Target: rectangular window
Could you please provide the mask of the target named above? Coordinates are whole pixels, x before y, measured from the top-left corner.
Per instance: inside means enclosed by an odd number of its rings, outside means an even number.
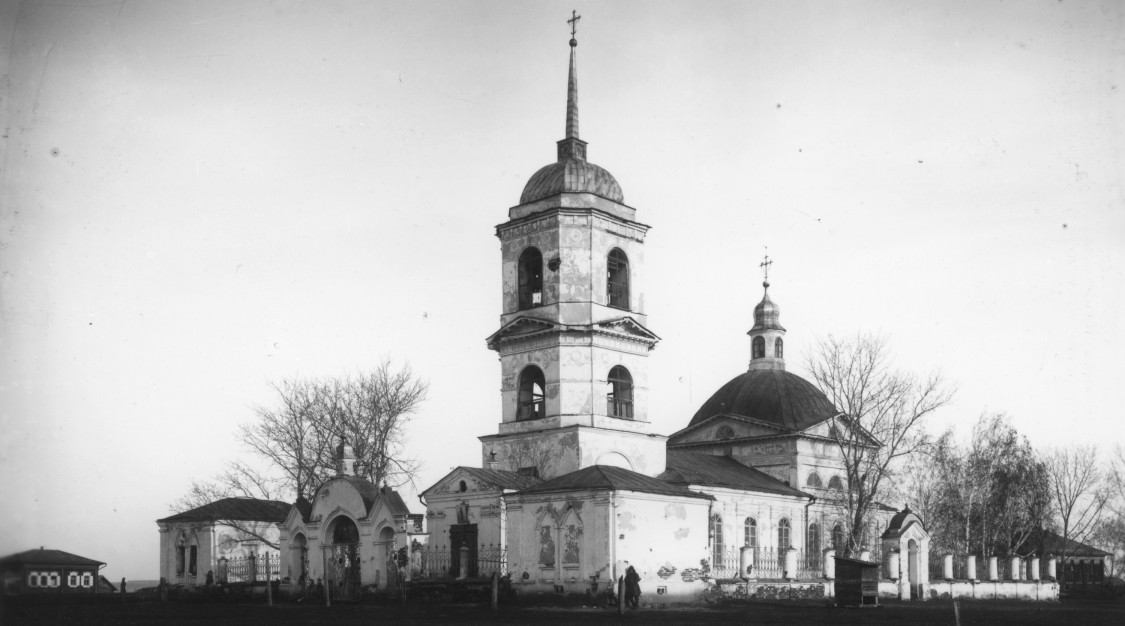
[[[568,525],[565,530],[565,536],[563,560],[563,565],[577,565],[580,561],[580,546],[582,535],[582,529],[580,526]]]
[[[540,528],[540,555],[539,562],[542,567],[555,567],[555,553],[556,549],[553,534],[553,528],[550,526],[544,526]]]

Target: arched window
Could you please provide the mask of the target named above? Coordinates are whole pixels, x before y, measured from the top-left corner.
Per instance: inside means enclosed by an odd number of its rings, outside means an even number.
[[[783,518],[779,521],[778,528],[778,551],[783,550],[791,546],[791,529],[790,522],[787,518]]]
[[[775,352],[774,356],[777,358],[783,358],[783,339],[779,337],[775,339]]]
[[[535,366],[528,366],[520,373],[518,400],[517,420],[526,420],[539,419],[545,416],[544,396],[545,380],[542,370]]]
[[[833,548],[837,553],[842,555],[845,544],[845,532],[842,523],[836,523],[833,528],[832,533],[832,544]]]
[[[630,309],[629,290],[629,273],[628,260],[624,252],[615,247],[608,255],[607,264],[607,302],[609,306],[624,309]]]
[[[765,341],[763,337],[759,336],[753,339],[752,344],[752,359],[765,358]]]
[[[842,490],[844,489],[843,482],[839,476],[834,476],[829,480],[828,487],[829,489]]]
[[[712,545],[712,568],[716,569],[722,565],[724,549],[723,544],[723,537],[722,520],[721,516],[716,514],[712,516],[711,521]]]
[[[609,390],[607,394],[608,414],[613,417],[633,419],[633,383],[632,378],[627,369],[621,366],[615,366],[610,371],[608,377]]]
[[[196,537],[193,535],[190,540],[188,548],[188,555],[187,572],[189,576],[197,576],[198,548]]]
[[[818,474],[814,471],[809,473],[807,480],[807,486],[813,488],[823,488],[823,483],[821,479]]]
[[[359,532],[355,522],[346,517],[340,517],[333,523],[332,540],[333,544],[359,544]]]
[[[521,254],[518,265],[519,293],[519,309],[521,310],[543,305],[542,294],[543,279],[542,274],[542,255],[539,250],[533,247],[529,247]]]
[[[745,518],[744,527],[744,546],[748,547],[755,551],[756,551],[758,545],[757,530],[757,524],[756,519],[752,517]]]
[[[806,549],[809,554],[818,554],[821,546],[820,529],[817,523],[814,522],[809,524]]]
[[[733,439],[735,435],[734,431],[732,427],[728,425],[722,425],[716,432],[715,438],[718,440],[724,440]]]

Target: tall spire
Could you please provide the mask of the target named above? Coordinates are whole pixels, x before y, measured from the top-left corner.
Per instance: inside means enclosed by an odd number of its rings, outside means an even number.
[[[585,160],[586,156],[586,143],[579,139],[578,92],[577,84],[576,53],[577,41],[575,37],[577,23],[582,17],[572,10],[572,18],[566,21],[571,25],[570,53],[567,98],[566,121],[566,131],[565,138],[558,142],[558,160],[563,161],[569,158]]]

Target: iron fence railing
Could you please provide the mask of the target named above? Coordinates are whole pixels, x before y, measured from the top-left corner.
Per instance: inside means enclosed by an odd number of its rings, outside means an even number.
[[[280,579],[280,555],[266,552],[256,554],[252,553],[244,557],[221,558],[217,561],[215,582],[224,583],[251,583],[261,581]]]
[[[724,547],[719,550],[712,550],[711,576],[716,579],[729,579],[740,578],[744,576],[759,579],[779,579],[783,578],[812,579],[823,577],[823,554],[819,551],[796,550],[795,561],[795,570],[786,571],[786,550],[778,550],[774,548],[756,548],[750,552],[750,572],[741,572],[742,547]]]
[[[420,548],[416,577],[420,579],[446,579],[460,577],[460,561],[461,555],[459,548],[456,554],[447,546]],[[491,544],[482,544],[474,551],[467,551],[468,557],[471,561],[466,563],[469,576],[488,577],[495,573],[499,576],[508,574],[506,546]]]

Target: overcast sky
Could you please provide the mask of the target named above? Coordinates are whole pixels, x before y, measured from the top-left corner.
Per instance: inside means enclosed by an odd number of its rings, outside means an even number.
[[[787,363],[796,373],[817,338],[867,331],[888,337],[898,365],[915,372],[941,371],[959,393],[929,427],[966,432],[983,411],[1005,411],[1036,446],[1121,442],[1125,298],[1125,4],[1118,2],[372,2],[67,0],[63,3],[3,1],[0,11],[0,273],[0,496],[7,518],[0,555],[45,545],[108,562],[109,579],[157,577],[157,520],[190,485],[249,455],[235,442],[236,427],[271,399],[270,380],[356,372],[387,358],[410,364],[432,390],[409,430],[409,449],[425,463],[418,484],[426,488],[454,466],[479,464],[479,436],[496,432],[500,416],[499,363],[483,340],[499,327],[501,254],[494,233],[533,172],[555,159],[555,141],[563,137],[570,10],[580,12],[578,59],[582,138],[590,142],[588,157],[614,174],[639,221],[651,225],[645,255],[649,327],[663,338],[649,358],[653,430],[667,435],[683,427],[711,392],[746,369],[753,306],[761,299],[759,263],[767,246],[773,263],[771,294],[787,330]]]

